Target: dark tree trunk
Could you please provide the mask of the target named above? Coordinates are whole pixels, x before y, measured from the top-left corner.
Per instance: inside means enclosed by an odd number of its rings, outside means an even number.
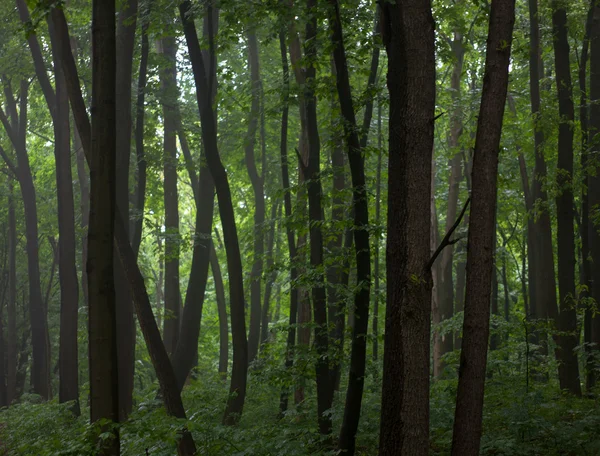
[[[288,165],[287,145],[288,135],[289,95],[289,69],[286,46],[286,38],[285,33],[282,29],[279,34],[279,41],[282,65],[283,81],[283,101],[281,124],[280,153],[281,162],[282,184],[284,195],[284,214],[286,219],[291,219],[292,215],[292,209]],[[285,366],[288,371],[292,368],[294,361],[294,349],[296,337],[296,325],[298,313],[298,289],[296,285],[297,275],[298,274],[295,262],[297,257],[294,231],[290,224],[286,222],[286,233],[287,237],[290,262],[290,302],[289,325],[286,345]],[[280,397],[280,415],[287,411],[290,392],[286,387]]]
[[[321,224],[323,219],[322,206],[322,192],[320,176],[320,143],[317,114],[317,102],[315,90],[316,69],[314,65],[317,56],[316,41],[317,27],[316,0],[307,0],[306,6],[308,19],[306,26],[304,49],[308,63],[305,70],[306,81],[304,92],[308,145],[308,163],[302,164],[307,181],[307,190],[309,206],[310,263],[314,275],[311,295],[312,299],[315,340],[315,348],[318,355],[316,363],[317,407],[319,430],[321,434],[330,434],[332,429],[331,417],[324,413],[331,408],[333,396],[333,390],[330,386],[328,349],[329,341],[327,326],[327,307],[324,275],[322,271],[323,263],[323,238]]]
[[[467,248],[467,276],[462,345],[452,447],[452,456],[479,456],[482,427],[483,399],[489,332],[491,283],[494,266],[493,257],[494,250],[498,159],[502,126],[508,83],[508,71],[515,14],[515,0],[497,0],[491,6],[482,93],[473,158],[470,221]]]
[[[226,380],[228,368],[229,342],[229,336],[228,319],[226,307],[225,289],[216,251],[213,242],[211,242],[210,260],[214,283],[219,321],[219,362],[218,371],[222,378]]]
[[[352,180],[354,223],[353,231],[357,266],[357,285],[354,300],[354,311],[355,323],[353,329],[352,346],[347,393],[343,419],[339,439],[339,447],[344,454],[353,455],[355,450],[355,442],[361,411],[366,361],[366,345],[369,317],[369,301],[371,288],[371,268],[370,245],[368,228],[369,224],[367,192],[365,179],[364,160],[358,134],[347,65],[339,5],[337,0],[330,0],[330,25],[332,29],[332,37],[333,51],[336,68],[336,80],[339,99],[343,120]]]
[[[594,7],[592,24],[590,34],[590,122],[589,126],[590,134],[590,144],[595,146],[591,154],[598,155],[598,141],[600,137],[600,5],[596,4]],[[600,264],[600,227],[594,221],[598,216],[600,205],[600,167],[596,163],[595,172],[588,177],[588,202],[590,211],[589,218],[589,241],[591,260],[594,265]],[[591,331],[591,343],[595,345],[596,355],[600,346],[600,315],[596,314],[590,321]],[[591,268],[592,297],[596,303],[600,302],[600,266]],[[588,388],[595,386],[597,382],[597,375],[592,372],[588,379]],[[597,362],[593,368],[598,368]]]
[[[149,50],[148,28],[149,26],[148,19],[144,16],[141,34],[141,50],[137,89],[136,110],[135,145],[137,162],[137,183],[135,203],[135,217],[132,230],[132,247],[137,257],[140,247],[143,228],[145,200],[146,194],[147,168],[144,146],[145,97],[147,80],[147,73]]]
[[[177,418],[185,419],[185,412],[177,386],[177,381],[159,332],[146,289],[144,279],[137,264],[134,252],[129,241],[125,222],[121,219],[119,211],[115,211],[114,237],[121,264],[125,272],[131,290],[138,319],[161,390],[161,396],[168,414]],[[62,10],[53,9],[51,13],[57,32],[58,39],[62,49],[63,67],[66,78],[69,97],[78,129],[81,136],[85,154],[88,161],[91,157],[91,130],[84,103],[76,67],[73,57],[68,51],[69,35],[66,20]],[[196,452],[195,444],[190,433],[184,427],[180,434],[181,438],[178,443],[178,456],[193,456]]]
[[[121,219],[125,221],[126,232],[129,237],[129,178],[131,147],[132,119],[131,115],[133,50],[135,41],[136,22],[138,11],[138,0],[129,0],[120,4],[116,29],[116,122],[119,127],[116,132],[116,203]],[[120,420],[125,420],[131,411],[134,380],[135,346],[135,326],[132,294],[127,282],[127,278],[119,261],[115,257],[115,284],[118,331],[117,335],[119,374],[119,392]]]
[[[18,114],[14,96],[9,87],[5,85],[5,91],[7,98],[10,122],[2,109],[0,119],[15,149],[17,158],[17,167],[10,163],[9,167],[14,168],[19,183],[24,207],[29,284],[29,314],[32,336],[32,355],[33,359],[31,376],[33,391],[47,400],[51,395],[49,377],[49,359],[50,349],[47,337],[48,329],[41,288],[39,264],[39,255],[36,194],[25,141],[27,118],[28,83],[21,80],[19,98],[20,102]],[[35,48],[31,42],[37,43],[35,36],[29,38],[31,48]]]
[[[78,355],[78,339],[77,335],[79,300],[78,280],[76,266],[76,252],[75,213],[72,182],[70,138],[70,116],[68,96],[61,64],[60,52],[51,21],[48,20],[51,33],[55,78],[55,106],[51,106],[52,98],[46,97],[49,109],[53,114],[54,131],[58,211],[59,245],[58,259],[61,296],[60,327],[59,358],[59,402],[75,401],[73,412],[79,416]]]
[[[117,350],[117,322],[114,279],[114,223],[116,208],[115,179],[116,153],[116,72],[115,51],[116,47],[115,30],[115,2],[94,0],[93,5],[92,30],[92,88],[91,157],[90,168],[91,186],[90,216],[87,269],[89,288],[89,324],[90,410],[92,423],[102,419],[117,423],[119,419],[119,378]],[[100,455],[120,455],[119,431],[111,426],[103,426],[104,431],[112,434],[110,438],[102,440]]]
[[[17,237],[16,228],[15,205],[13,189],[13,179],[9,176],[8,187],[8,281],[9,293],[7,307],[7,403],[9,406],[16,397],[17,359],[17,334],[16,311],[17,290],[16,277],[16,255]]]
[[[377,361],[379,357],[379,311],[380,289],[380,258],[379,254],[380,242],[380,235],[377,233],[374,240],[374,295],[373,300],[374,304],[372,322],[373,341],[372,356],[374,361]],[[381,102],[379,99],[378,104],[377,130],[378,146],[377,159],[376,182],[375,220],[375,226],[379,227],[381,223],[381,179],[382,157],[382,111]]]
[[[178,111],[176,107],[178,103],[177,74],[176,63],[177,45],[174,36],[169,36],[161,39],[159,43],[163,60],[160,71],[161,87],[161,102],[163,111],[164,127],[164,148],[163,165],[164,187],[165,229],[165,295],[165,312],[163,338],[167,352],[172,355],[176,348],[179,336],[180,321],[179,286],[179,261],[180,251],[178,197],[177,182],[177,143]]]
[[[430,230],[431,174],[434,126],[435,89],[434,23],[429,0],[408,0],[403,2],[383,4],[383,38],[388,56],[388,69],[387,82],[390,96],[387,249],[386,253],[387,296],[380,438],[380,454],[384,456],[402,454],[429,455],[429,379],[431,296],[432,278],[427,266],[430,256]]]
[[[195,172],[192,158],[182,126],[180,125],[179,137],[186,161],[189,176],[193,187],[196,209],[195,239],[192,257],[192,264],[182,317],[179,341],[172,359],[173,366],[178,380],[179,387],[182,387],[197,358],[198,342],[210,260],[211,231],[213,223],[214,201],[214,182],[205,160],[201,160],[199,176]],[[209,6],[205,15],[204,37],[209,43],[213,42],[215,32],[218,26],[218,10],[214,10]],[[216,58],[214,54],[214,46],[209,44],[209,50],[207,58],[211,63],[211,68],[206,68],[208,80],[216,80]],[[216,87],[213,87],[210,92],[210,107],[215,105]],[[217,126],[215,121],[215,132]]]
[[[276,258],[275,252],[275,248],[277,240],[276,226],[279,210],[279,217],[281,213],[278,201],[273,201],[271,209],[270,226],[267,237],[266,246],[267,244],[266,259],[266,270],[270,272],[266,277],[265,290],[263,298],[263,303],[261,317],[261,338],[260,340],[261,346],[269,341],[270,304],[273,284],[277,277],[277,272],[274,268],[274,258]]]
[[[541,201],[536,206],[542,208],[533,215],[533,237],[531,244],[533,251],[534,261],[530,263],[530,278],[535,275],[534,283],[536,288],[533,292],[534,299],[530,299],[532,306],[531,310],[532,319],[555,319],[558,315],[551,226],[550,214],[545,207],[548,198],[542,184],[547,175],[546,164],[543,151],[544,133],[539,126],[541,114],[540,89],[540,78],[543,73],[541,54],[537,0],[529,0],[530,30],[530,87],[531,107],[534,125],[535,159],[534,177],[532,184],[532,201]],[[545,335],[540,335],[541,347],[545,347]]]
[[[248,348],[246,336],[242,266],[239,245],[230,189],[226,172],[220,159],[217,145],[216,124],[214,113],[207,97],[200,95],[210,93],[206,75],[204,60],[199,44],[195,26],[190,13],[191,5],[189,1],[184,1],[179,7],[180,13],[193,70],[201,119],[202,135],[207,163],[214,180],[218,199],[221,221],[223,228],[226,247],[229,276],[233,348],[233,361],[232,376],[229,396],[223,419],[224,424],[235,424],[240,419],[243,409],[245,399],[248,363]]]
[[[575,255],[575,234],[574,229],[575,211],[572,182],[573,172],[573,137],[574,109],[572,94],[572,88],[566,10],[553,2],[553,12],[552,16],[557,89],[559,106],[559,123],[557,181],[559,193],[556,199],[557,215],[558,271],[558,280],[560,299],[560,312],[558,320],[558,328],[561,333],[558,339],[559,379],[561,389],[567,389],[573,394],[581,396],[578,360],[575,349],[579,344],[579,333],[577,323],[575,277],[576,260]]]
[[[261,107],[260,105],[262,88],[261,86],[257,37],[254,31],[248,33],[248,61],[251,77],[251,83],[252,99],[248,127],[245,140],[245,160],[247,169],[253,189],[255,202],[254,227],[253,263],[250,277],[251,282],[250,311],[250,321],[248,339],[248,359],[250,363],[257,357],[260,337],[261,313],[261,294],[264,246],[263,226],[265,219],[264,178],[265,169],[261,170],[262,176],[258,171],[256,166],[255,151],[256,137]]]

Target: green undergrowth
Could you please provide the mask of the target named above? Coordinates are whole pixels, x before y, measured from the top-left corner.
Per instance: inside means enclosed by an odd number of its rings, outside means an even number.
[[[128,421],[120,426],[123,456],[170,456],[176,454],[175,444],[179,430],[185,423],[193,434],[200,455],[212,456],[273,455],[290,456],[335,454],[329,442],[323,441],[316,431],[315,400],[314,385],[309,382],[306,387],[306,401],[300,405],[291,408],[282,419],[278,419],[279,387],[268,381],[269,373],[259,369],[250,375],[248,394],[243,416],[238,426],[228,427],[220,424],[228,387],[218,376],[206,373],[185,388],[183,397],[188,417],[187,423],[168,417],[156,397],[155,385],[151,385],[137,395],[135,409]],[[483,455],[600,455],[600,409],[597,399],[577,398],[558,392],[557,385],[551,382],[529,382],[507,369],[504,363],[504,369],[491,370],[487,382],[484,414]],[[52,455],[86,456],[93,453],[93,442],[98,434],[97,427],[88,425],[89,408],[82,403],[82,417],[75,419],[68,406],[54,401],[42,405],[33,395],[25,395],[19,404],[0,411],[0,454],[41,456]],[[431,409],[431,436],[430,455],[449,455],[452,435],[453,410],[457,383],[455,375],[432,384]],[[370,375],[367,380],[357,447],[357,455],[377,455],[380,384]],[[335,429],[339,429],[343,410],[344,395],[340,392],[331,411]],[[493,356],[489,365],[494,366]]]

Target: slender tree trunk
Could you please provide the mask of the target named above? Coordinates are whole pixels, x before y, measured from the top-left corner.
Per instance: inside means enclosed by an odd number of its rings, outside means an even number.
[[[136,217],[133,223],[132,232],[132,247],[137,257],[140,247],[143,228],[145,199],[146,195],[147,167],[144,145],[145,94],[146,92],[148,59],[149,51],[148,26],[149,28],[148,18],[144,16],[141,32],[141,47],[140,64],[138,76],[136,108],[135,144],[137,163],[137,183],[135,203],[135,207]]]
[[[17,237],[16,228],[15,205],[13,186],[13,179],[9,176],[8,183],[8,280],[9,294],[7,306],[7,405],[11,405],[16,396],[17,362],[17,337],[16,308],[17,294],[16,271],[16,255]]]
[[[132,119],[131,112],[132,106],[131,99],[133,52],[135,41],[136,21],[138,13],[138,0],[130,0],[119,4],[116,32],[116,122],[119,127],[116,132],[116,204],[121,217],[126,223],[125,228],[129,238],[129,178],[131,147]],[[118,332],[117,334],[119,373],[119,392],[120,420],[125,420],[131,411],[134,381],[135,343],[136,332],[135,327],[132,292],[129,288],[127,278],[117,257],[115,260],[115,284]]]
[[[251,77],[252,102],[245,142],[245,160],[247,169],[253,189],[255,202],[253,264],[250,276],[251,283],[250,312],[250,322],[248,340],[248,359],[251,363],[257,356],[260,337],[261,313],[261,294],[264,247],[264,231],[265,211],[264,188],[264,168],[259,175],[256,165],[255,151],[256,137],[261,108],[260,104],[262,88],[261,86],[258,47],[258,42],[254,29],[248,35],[248,61]]]
[[[80,415],[78,376],[79,372],[78,359],[78,340],[77,336],[79,300],[78,280],[76,266],[76,254],[75,213],[72,182],[70,136],[70,111],[64,76],[61,66],[60,50],[56,39],[51,20],[48,20],[51,33],[55,78],[55,106],[50,105],[52,99],[47,99],[50,111],[54,113],[53,117],[55,140],[55,151],[58,211],[59,245],[58,259],[61,296],[59,357],[59,402],[75,401],[73,411],[76,415]]]
[[[228,320],[226,306],[224,285],[216,251],[213,242],[211,242],[210,260],[214,283],[219,321],[219,340],[220,344],[219,351],[219,362],[218,371],[222,378],[226,380],[228,367],[229,343],[229,337]]]
[[[508,85],[508,71],[515,14],[515,0],[497,0],[491,6],[481,102],[476,135],[472,175],[472,200],[467,248],[467,275],[462,348],[460,361],[459,378],[453,435],[452,456],[479,456],[482,427],[483,399],[489,332],[491,283],[494,266],[493,260],[496,212],[498,158],[504,110]]]
[[[343,420],[339,438],[339,447],[345,454],[353,455],[355,450],[355,442],[361,411],[366,361],[366,345],[369,317],[369,304],[371,281],[371,270],[370,245],[368,228],[369,224],[367,192],[365,179],[364,160],[358,134],[347,65],[339,5],[337,0],[330,0],[330,15],[329,19],[332,32],[333,53],[336,66],[336,78],[339,100],[342,113],[352,180],[354,223],[353,229],[357,269],[357,285],[354,300],[354,309],[355,323],[353,329],[353,334],[348,386]]]
[[[235,424],[240,419],[243,409],[245,399],[248,363],[248,348],[246,336],[242,267],[239,245],[230,189],[226,172],[220,159],[217,145],[216,124],[213,110],[206,97],[200,96],[209,92],[209,85],[207,81],[204,60],[199,44],[194,22],[190,14],[191,5],[189,1],[184,1],[179,8],[194,74],[203,135],[202,134],[207,163],[214,180],[217,194],[226,247],[229,275],[233,347],[233,361],[232,376],[229,396],[223,419],[224,424]]]
[[[573,394],[581,396],[578,360],[575,349],[579,344],[576,307],[575,272],[576,263],[575,252],[575,236],[574,227],[575,211],[572,182],[573,172],[573,140],[574,108],[572,96],[572,88],[566,10],[553,2],[552,24],[553,22],[556,78],[560,116],[558,146],[557,183],[559,194],[556,199],[557,215],[558,269],[558,281],[560,297],[560,312],[558,320],[558,328],[561,333],[558,339],[559,379],[561,389],[567,389]]]
[[[598,140],[600,136],[600,6],[596,3],[594,7],[592,24],[590,34],[590,122],[589,126],[590,134],[590,145],[594,145],[591,157],[598,156]],[[588,176],[589,232],[589,241],[591,260],[594,265],[600,264],[600,228],[596,222],[600,209],[600,167],[596,162],[595,171]],[[600,315],[596,314],[590,321],[591,331],[591,342],[594,346],[597,355],[600,345]],[[592,297],[596,303],[600,302],[600,266],[591,268]],[[597,375],[592,372],[588,379],[588,390],[597,384]],[[593,367],[597,369],[597,362]]]
[[[408,0],[401,2],[383,4],[383,38],[388,56],[388,71],[387,80],[390,96],[387,248],[386,253],[387,295],[382,402],[379,451],[382,456],[405,454],[413,456],[429,454],[429,382],[431,295],[432,279],[427,264],[431,256],[430,245],[431,168],[434,133],[435,83],[434,25],[430,0]]]
[[[285,33],[282,29],[279,34],[280,51],[282,64],[283,84],[282,97],[283,101],[281,124],[280,153],[281,162],[282,184],[284,195],[284,213],[287,220],[291,219],[292,215],[292,209],[288,165],[287,145],[288,135],[289,95],[289,70],[286,45],[286,38]],[[286,346],[285,363],[286,370],[291,370],[294,362],[294,349],[296,337],[296,325],[298,314],[298,290],[296,283],[298,273],[296,263],[297,258],[294,231],[290,224],[286,222],[286,231],[290,264],[290,304],[289,323]],[[287,411],[288,406],[289,390],[285,387],[280,396],[280,415]]]
[[[116,208],[115,179],[116,151],[116,73],[115,50],[116,46],[115,31],[115,2],[94,0],[93,5],[92,32],[92,92],[91,157],[90,169],[91,181],[91,195],[87,269],[89,288],[89,352],[90,374],[90,410],[92,422],[105,419],[116,424],[119,420],[119,378],[117,350],[117,322],[113,263],[114,243],[114,223]],[[100,455],[120,455],[119,431],[112,426],[104,425],[103,432],[109,432],[112,436],[102,440]]]
[[[266,258],[266,269],[270,273],[266,276],[265,291],[263,301],[261,317],[261,338],[260,340],[261,346],[269,341],[270,304],[273,285],[277,278],[277,272],[274,268],[274,260],[277,256],[275,254],[275,247],[279,245],[277,242],[276,226],[279,210],[279,217],[281,214],[280,207],[277,201],[273,201],[271,209],[270,225],[266,243],[267,247]]]
[[[201,161],[199,175],[195,172],[192,158],[182,126],[180,124],[179,137],[194,192],[196,210],[195,239],[192,257],[192,265],[186,294],[179,340],[172,361],[180,389],[182,387],[197,358],[198,342],[210,260],[211,233],[213,221],[215,184],[205,160]],[[204,18],[204,37],[209,43],[209,53],[201,52],[212,65],[206,70],[208,80],[216,81],[216,58],[214,54],[213,35],[218,27],[219,10],[212,9],[210,2]],[[210,92],[210,107],[215,106],[216,85],[213,85]],[[215,111],[215,133],[217,128]],[[180,123],[182,118],[178,113]]]
[[[379,357],[379,311],[380,289],[380,259],[379,255],[380,243],[380,235],[376,234],[374,241],[374,296],[373,300],[374,304],[372,323],[373,341],[372,356],[374,361],[377,361]],[[381,179],[382,157],[382,114],[381,101],[378,100],[377,134],[378,142],[377,164],[376,177],[376,190],[375,213],[375,226],[379,227],[381,220]]]
[[[164,128],[164,154],[163,159],[165,226],[165,313],[163,335],[163,340],[168,353],[173,354],[176,348],[179,336],[180,321],[179,286],[179,260],[180,252],[177,177],[177,119],[178,109],[174,106],[178,104],[177,74],[176,63],[177,45],[174,36],[167,36],[160,40],[161,53],[164,61],[160,71],[161,87],[161,102],[163,110]]]

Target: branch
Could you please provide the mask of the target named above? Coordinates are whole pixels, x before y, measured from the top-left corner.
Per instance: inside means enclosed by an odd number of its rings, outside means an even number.
[[[452,245],[458,242],[461,238],[450,240],[451,236],[460,224],[463,218],[467,208],[470,202],[470,198],[468,198],[465,203],[463,208],[459,216],[453,225],[448,231],[442,240],[440,244],[428,262],[425,267],[425,271],[429,270],[433,265],[435,261],[445,247]]]
[[[0,146],[0,156],[2,157],[9,168],[15,176],[16,177],[18,177],[18,170],[14,163],[12,161],[8,156],[2,146]]]

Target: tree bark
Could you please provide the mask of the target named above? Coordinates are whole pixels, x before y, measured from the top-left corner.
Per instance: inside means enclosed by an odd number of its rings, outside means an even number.
[[[383,11],[382,30],[388,56],[388,69],[387,82],[390,95],[387,247],[386,252],[387,295],[382,402],[379,451],[382,456],[402,454],[427,456],[429,447],[429,382],[431,295],[432,280],[431,271],[425,269],[430,257],[430,230],[431,167],[434,133],[435,83],[434,26],[430,0],[408,0],[403,2],[382,4]]]
[[[373,343],[372,352],[372,357],[374,361],[378,361],[379,355],[379,311],[380,289],[380,259],[379,252],[381,236],[377,233],[374,240],[374,295],[373,300],[374,304],[372,322]],[[377,158],[376,184],[375,219],[375,226],[379,228],[381,221],[381,180],[382,158],[382,112],[381,101],[378,99],[377,128],[378,147]]]
[[[473,162],[470,221],[467,248],[467,276],[462,345],[452,447],[452,456],[479,456],[482,427],[483,402],[489,331],[491,286],[492,282],[494,249],[498,159],[503,117],[508,85],[508,71],[515,14],[515,0],[497,0],[491,5],[481,103],[478,121]]]
[[[572,87],[566,10],[553,2],[552,21],[553,25],[556,78],[559,109],[559,130],[558,145],[557,184],[559,194],[556,199],[557,215],[558,275],[560,301],[560,311],[558,321],[558,328],[561,333],[558,339],[559,379],[561,389],[567,389],[573,394],[581,396],[578,359],[575,349],[579,344],[579,333],[577,324],[575,278],[575,266],[576,268],[574,223],[575,217],[575,204],[573,196],[573,138],[574,110],[572,95]]]
[[[89,288],[89,320],[90,412],[92,422],[104,419],[114,423],[119,422],[119,374],[118,370],[117,323],[113,260],[116,201],[115,173],[116,163],[116,76],[115,2],[94,0],[93,4],[92,29],[92,91],[91,154],[90,169],[91,183],[90,220],[88,240],[88,258],[87,269]],[[99,454],[114,456],[120,455],[120,443],[118,429],[104,424],[103,431],[111,434],[110,438],[101,440]]]
[[[7,307],[7,405],[11,405],[16,396],[17,362],[17,331],[16,314],[17,294],[16,271],[16,255],[17,237],[16,228],[15,205],[13,186],[13,180],[11,176],[8,179],[8,281],[9,293]]]

